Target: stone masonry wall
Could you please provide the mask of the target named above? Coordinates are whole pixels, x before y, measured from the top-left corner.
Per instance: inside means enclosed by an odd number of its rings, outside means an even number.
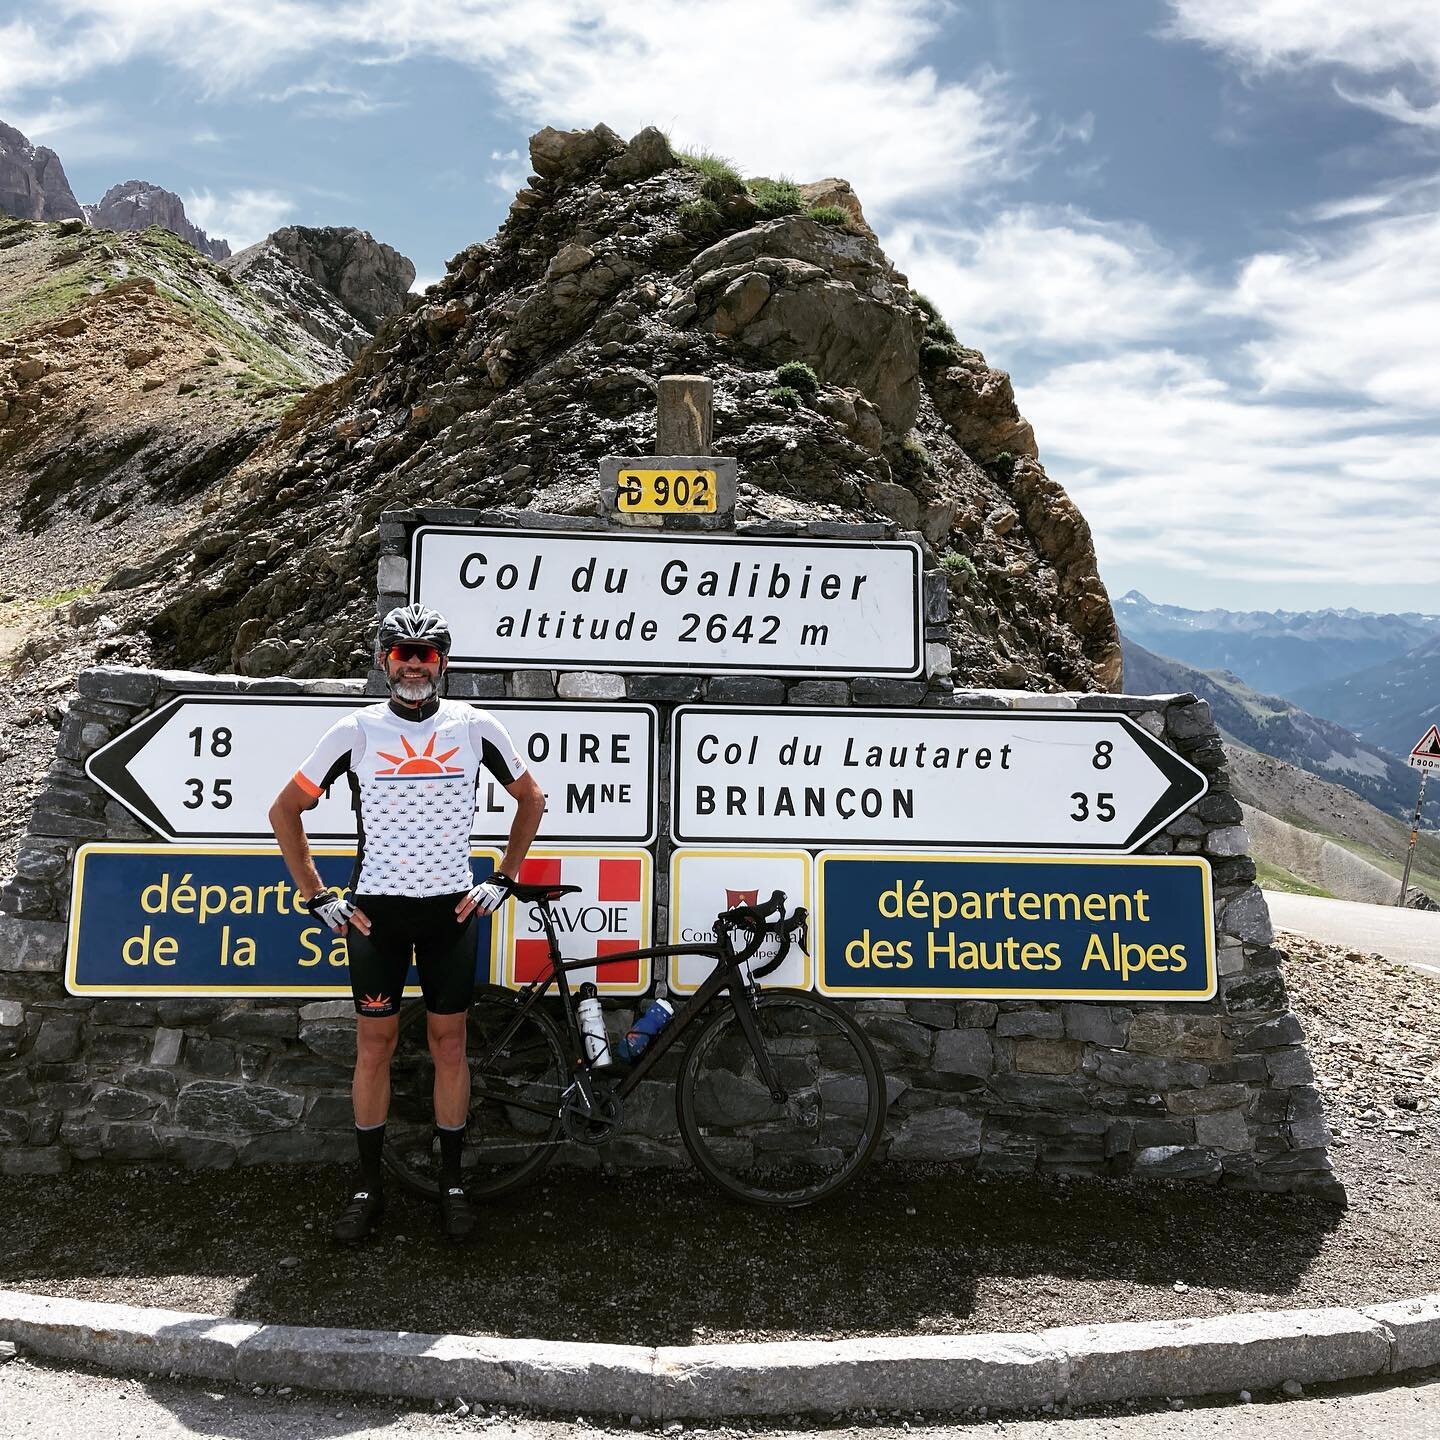
[[[1209,776],[1210,792],[1140,852],[1203,854],[1212,867],[1219,986],[1213,1001],[1195,1003],[878,1000],[854,1002],[889,1076],[891,1101],[884,1152],[895,1160],[965,1160],[991,1173],[1055,1173],[1170,1178],[1344,1198],[1325,1151],[1329,1140],[1298,1020],[1288,1009],[1283,970],[1209,705],[1193,696],[1129,696],[956,689],[943,627],[952,595],[939,568],[926,572],[927,679],[784,680],[764,677],[518,672],[452,675],[448,693],[458,698],[637,700],[659,705],[664,736],[676,703],[1058,708],[1126,713]],[[55,758],[19,852],[16,873],[0,890],[0,1175],[61,1172],[77,1160],[171,1160],[191,1166],[349,1158],[353,1147],[348,1089],[354,1037],[349,1001],[91,999],[66,996],[62,978],[72,855],[85,840],[144,841],[156,838],[84,775],[84,759],[126,727],[178,694],[378,694],[371,681],[301,681],[101,668],[82,673],[60,729]],[[508,512],[429,510],[386,517],[381,526],[380,609],[404,600],[409,530],[418,522],[599,529],[599,520]],[[627,1131],[601,1155],[619,1164],[675,1163],[683,1158],[674,1123],[672,1060],[627,1106]],[[798,525],[768,522],[736,533],[889,539],[893,525]],[[666,934],[668,847],[662,785],[656,934]],[[628,1022],[632,1001],[608,1006],[612,1031]]]

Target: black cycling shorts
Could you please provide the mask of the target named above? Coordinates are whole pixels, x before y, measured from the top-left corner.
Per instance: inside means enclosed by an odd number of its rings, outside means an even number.
[[[456,919],[455,908],[465,892],[422,898],[385,895],[354,895],[354,903],[371,920],[371,932],[363,936],[352,923],[347,936],[350,978],[356,1011],[361,1016],[387,1017],[397,1014],[413,957],[428,1011],[439,1014],[461,1013],[469,1008],[476,978],[476,929],[474,912],[463,922]]]

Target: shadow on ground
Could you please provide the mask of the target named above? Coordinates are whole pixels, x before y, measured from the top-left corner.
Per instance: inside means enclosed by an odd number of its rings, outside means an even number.
[[[954,1166],[876,1167],[837,1200],[813,1210],[773,1213],[732,1205],[687,1171],[606,1175],[557,1169],[522,1195],[485,1206],[481,1240],[462,1249],[441,1240],[433,1207],[392,1186],[383,1235],[351,1251],[330,1242],[329,1223],[351,1177],[336,1167],[266,1167],[212,1173],[90,1165],[62,1177],[0,1181],[0,1287],[227,1314],[256,1321],[656,1344],[720,1340],[987,1330],[1346,1301],[1296,1295],[1344,1215],[1328,1205],[1293,1197],[1102,1181],[983,1180]]]

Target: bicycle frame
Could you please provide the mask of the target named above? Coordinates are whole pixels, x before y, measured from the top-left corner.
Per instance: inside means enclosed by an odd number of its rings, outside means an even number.
[[[571,1070],[588,1106],[593,1106],[593,1083],[597,1076],[585,1053],[574,1000],[567,977],[570,971],[632,960],[668,958],[687,955],[708,957],[718,962],[713,971],[646,1048],[639,1060],[625,1072],[614,1092],[623,1100],[636,1088],[707,1005],[727,988],[739,1023],[755,1055],[762,1077],[778,1104],[787,1098],[761,1041],[748,985],[740,971],[740,962],[731,946],[728,930],[722,929],[714,943],[651,946],[607,955],[601,963],[593,959],[567,960],[561,953],[548,904],[537,902],[548,943],[550,968],[516,994],[516,1016],[491,1043],[492,1052],[504,1047],[529,1009],[555,984],[561,1001],[567,1038],[578,1051]],[[547,1114],[545,1107],[508,1096],[505,1103]]]

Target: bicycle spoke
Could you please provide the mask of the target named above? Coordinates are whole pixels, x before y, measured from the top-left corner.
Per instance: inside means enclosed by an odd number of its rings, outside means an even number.
[[[471,1098],[462,1158],[467,1190],[477,1197],[498,1195],[519,1187],[540,1172],[560,1143],[560,1108],[567,1067],[558,1029],[543,1011],[535,1007],[520,1015],[510,992],[487,987],[478,991],[467,1018],[467,1047],[471,1076]],[[439,1155],[433,1129],[432,1091],[434,1070],[425,1046],[423,1011],[408,1026],[402,1023],[401,1046],[392,1069],[392,1124],[385,1161],[406,1185],[427,1196],[438,1193]]]
[[[804,1205],[833,1193],[850,1180],[874,1151],[883,1121],[884,1085],[874,1053],[857,1025],[831,1002],[800,992],[771,991],[756,997],[755,1019],[761,1043],[781,1093],[777,1097],[763,1078],[759,1058],[732,1009],[716,1015],[688,1053],[678,1096],[682,1137],[699,1167],[731,1193],[759,1204]]]

